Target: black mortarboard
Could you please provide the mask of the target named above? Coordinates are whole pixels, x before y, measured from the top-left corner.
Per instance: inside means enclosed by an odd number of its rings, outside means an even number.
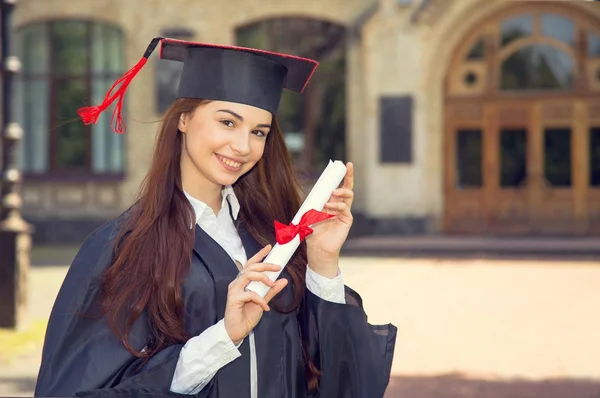
[[[121,115],[123,97],[130,82],[144,65],[156,47],[160,43],[160,58],[170,60],[183,62],[183,68],[179,84],[178,98],[196,98],[241,103],[257,107],[276,114],[283,88],[299,93],[302,93],[319,63],[306,58],[249,48],[192,42],[166,38],[154,38],[148,47],[143,57],[136,65],[117,80],[100,105],[82,108],[78,112],[85,124],[96,123],[98,116],[115,101],[119,100],[114,110],[111,125],[114,131],[120,133],[124,132],[124,125]]]

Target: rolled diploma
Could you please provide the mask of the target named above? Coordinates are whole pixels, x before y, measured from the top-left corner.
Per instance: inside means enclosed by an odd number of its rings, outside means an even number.
[[[305,213],[312,209],[322,211],[332,193],[339,185],[343,179],[346,173],[346,167],[343,162],[337,160],[333,162],[330,160],[328,165],[319,178],[295,216],[292,221],[293,224],[297,225]],[[276,280],[295,252],[300,244],[300,237],[297,235],[294,239],[283,245],[276,243],[263,262],[279,265],[282,269],[276,272],[268,271],[264,272],[272,281]],[[252,281],[246,288],[246,290],[255,292],[264,298],[270,287],[259,281]]]

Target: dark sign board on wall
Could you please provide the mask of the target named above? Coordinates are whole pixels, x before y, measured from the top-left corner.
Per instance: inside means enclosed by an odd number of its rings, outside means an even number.
[[[379,107],[380,112],[379,116],[380,122],[380,126],[379,159],[380,163],[412,163],[413,159],[413,132],[412,126],[413,98],[410,96],[400,96],[396,97],[384,97],[380,98]]]

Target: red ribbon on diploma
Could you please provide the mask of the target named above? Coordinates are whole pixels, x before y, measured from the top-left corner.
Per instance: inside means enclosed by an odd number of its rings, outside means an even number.
[[[298,225],[291,223],[287,225],[274,221],[276,235],[276,239],[279,244],[285,244],[293,240],[296,235],[300,234],[300,241],[302,241],[313,232],[313,229],[309,226],[333,217],[334,215],[311,209],[303,215]]]

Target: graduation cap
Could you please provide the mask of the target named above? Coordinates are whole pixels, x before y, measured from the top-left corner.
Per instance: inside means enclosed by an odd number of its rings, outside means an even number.
[[[98,116],[112,104],[117,101],[111,120],[111,128],[118,133],[123,133],[126,129],[121,114],[124,94],[129,84],[145,64],[156,47],[160,43],[160,58],[184,63],[178,90],[178,98],[194,98],[241,103],[257,107],[275,114],[284,88],[301,94],[318,66],[318,61],[290,55],[243,47],[219,45],[193,42],[157,37],[152,40],[141,60],[113,84],[100,105],[81,108],[77,111],[85,125],[97,123]]]

